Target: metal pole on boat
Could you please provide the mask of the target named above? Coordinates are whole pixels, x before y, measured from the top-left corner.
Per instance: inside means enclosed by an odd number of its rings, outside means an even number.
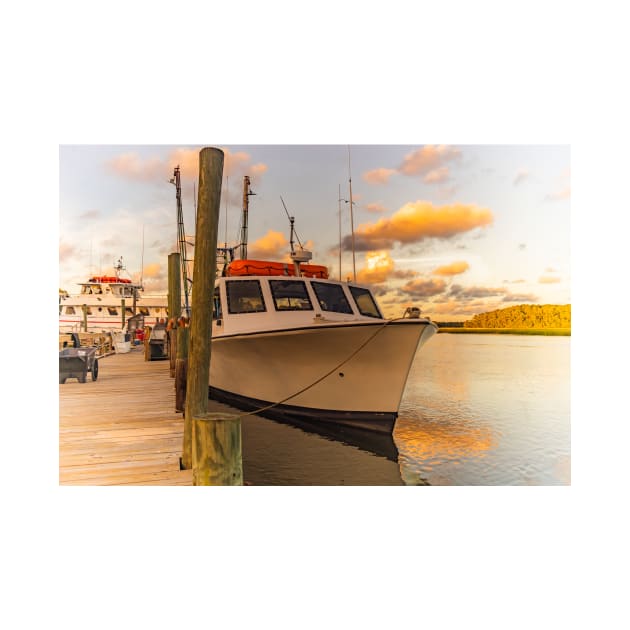
[[[353,270],[353,281],[357,282],[356,281],[356,273],[355,250],[355,239],[354,232],[353,211],[352,188],[351,172],[350,155],[350,148],[348,145],[348,158],[349,180],[349,201],[350,207],[351,229],[352,248]]]

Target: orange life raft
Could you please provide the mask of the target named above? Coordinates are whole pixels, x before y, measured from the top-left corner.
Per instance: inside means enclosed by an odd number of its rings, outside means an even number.
[[[234,260],[227,266],[226,273],[227,277],[256,275],[263,276],[295,276],[295,269],[293,263],[286,263],[252,260]],[[328,279],[328,271],[327,267],[320,265],[300,264],[301,277]]]

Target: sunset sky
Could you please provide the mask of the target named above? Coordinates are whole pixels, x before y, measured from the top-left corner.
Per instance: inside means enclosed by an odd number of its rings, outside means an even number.
[[[238,243],[243,179],[248,174],[255,196],[250,197],[248,258],[284,259],[289,249],[289,224],[281,199],[295,218],[297,234],[304,245],[313,251],[313,263],[328,265],[333,279],[339,277],[339,189],[341,185],[342,278],[352,277],[352,261],[349,204],[349,156],[353,195],[357,280],[373,286],[387,317],[400,316],[407,305],[421,306],[423,313],[439,321],[468,319],[474,314],[522,303],[570,304],[570,147],[561,145],[217,145],[226,153],[219,233],[231,245]],[[175,166],[181,166],[185,230],[194,239],[194,194],[198,173],[198,154],[202,146],[168,146],[60,145],[59,287],[74,293],[90,273],[108,273],[121,255],[131,278],[139,279],[144,245],[143,280],[147,294],[167,292],[167,254],[177,251],[175,189],[169,182]]]

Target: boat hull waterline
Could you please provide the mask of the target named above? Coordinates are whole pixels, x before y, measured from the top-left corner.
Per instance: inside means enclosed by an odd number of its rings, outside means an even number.
[[[253,411],[272,406],[260,413],[271,417],[303,418],[386,432],[392,432],[411,365],[417,351],[436,331],[435,325],[426,320],[403,319],[386,321],[320,324],[312,327],[213,337],[209,392],[211,397],[248,411]]]

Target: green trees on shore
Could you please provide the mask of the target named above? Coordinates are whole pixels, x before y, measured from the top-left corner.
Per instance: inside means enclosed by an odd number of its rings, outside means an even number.
[[[464,323],[464,327],[471,328],[571,328],[571,305],[545,305],[523,304],[476,315]]]

